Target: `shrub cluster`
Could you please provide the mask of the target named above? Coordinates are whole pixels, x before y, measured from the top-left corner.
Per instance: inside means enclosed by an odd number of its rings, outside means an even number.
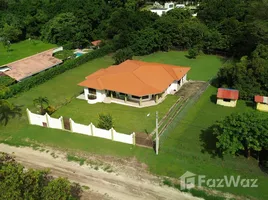
[[[10,86],[8,91],[2,94],[0,94],[0,98],[6,99],[11,97],[19,93],[26,91],[51,79],[58,75],[63,73],[68,70],[72,69],[81,65],[87,62],[96,58],[102,57],[113,51],[113,47],[108,45],[103,47],[102,48],[91,52],[75,59],[66,61],[64,64],[51,68],[36,75],[24,80],[23,81],[16,84]]]

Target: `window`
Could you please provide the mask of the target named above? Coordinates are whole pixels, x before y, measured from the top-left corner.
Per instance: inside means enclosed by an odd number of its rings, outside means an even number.
[[[88,88],[88,93],[91,94],[96,94],[96,89]]]
[[[131,97],[136,99],[140,99],[140,97],[133,95]]]
[[[231,102],[231,99],[223,99],[224,102]]]
[[[147,96],[142,96],[142,99],[148,99],[149,97],[149,95],[145,95]]]

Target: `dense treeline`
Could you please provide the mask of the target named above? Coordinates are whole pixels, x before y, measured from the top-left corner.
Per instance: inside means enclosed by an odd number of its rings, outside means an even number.
[[[252,52],[261,50],[265,51],[265,47],[268,43],[268,0],[202,0],[197,9],[197,17],[192,17],[191,11],[182,9],[174,9],[168,12],[161,17],[149,11],[141,11],[148,1],[144,0],[70,0],[0,0],[0,38],[4,41],[15,42],[29,38],[39,38],[45,41],[62,45],[70,42],[76,47],[87,45],[91,40],[101,39],[107,43],[112,43],[116,50],[121,49],[119,55],[130,57],[129,51],[136,55],[145,55],[159,50],[166,51],[172,48],[183,49],[193,49],[198,52],[211,53],[218,53],[233,57],[238,60],[243,57],[242,61],[231,63],[220,72],[218,86],[225,86],[237,88],[242,91],[242,98],[252,98],[253,92],[267,95],[267,73],[263,73],[259,78],[259,71],[250,72],[256,68],[261,69],[261,73],[267,71],[267,58]],[[242,62],[246,65],[242,70],[237,70],[235,75],[232,70],[239,68]],[[250,77],[246,82],[243,77]],[[227,74],[233,74],[231,76],[223,77]],[[117,60],[123,61],[124,57]],[[262,62],[254,62],[262,59]],[[255,89],[251,90],[253,85]]]
[[[81,198],[82,190],[81,185],[74,183],[72,183],[65,178],[57,178],[55,179],[50,175],[48,170],[40,170],[26,169],[20,164],[15,161],[13,157],[9,155],[4,153],[0,153],[0,189],[1,187],[0,195],[0,199],[17,200],[33,199],[46,200],[60,199],[63,200],[77,200]]]

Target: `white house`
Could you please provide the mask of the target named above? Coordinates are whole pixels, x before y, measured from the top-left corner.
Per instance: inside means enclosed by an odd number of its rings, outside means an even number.
[[[90,105],[99,102],[104,102],[108,98],[113,100],[120,99],[126,103],[129,101],[139,103],[140,107],[143,102],[151,101],[157,103],[160,98],[164,99],[163,97],[168,94],[173,94],[180,89],[180,88],[187,80],[187,74],[190,69],[189,67],[181,67],[157,63],[150,63],[134,60],[128,60],[116,66],[111,66],[108,68],[99,70],[85,78],[87,79],[78,84],[84,88],[84,98]]]

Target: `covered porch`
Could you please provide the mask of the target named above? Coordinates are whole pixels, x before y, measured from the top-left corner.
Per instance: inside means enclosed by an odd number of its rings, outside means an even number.
[[[115,92],[113,91],[107,91],[106,96],[106,97],[103,102],[106,103],[115,103],[119,104],[124,105],[141,108],[146,107],[153,106],[158,104],[164,101],[165,97],[166,97],[167,93],[165,92],[158,94],[154,94],[150,95],[142,96],[141,97],[127,94]]]

